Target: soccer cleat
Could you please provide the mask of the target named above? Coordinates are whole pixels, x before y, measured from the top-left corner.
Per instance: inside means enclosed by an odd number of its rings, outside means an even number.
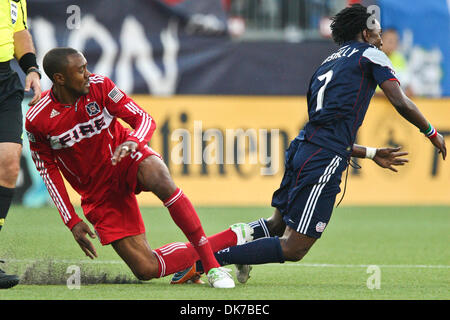
[[[235,232],[237,236],[237,245],[241,245],[253,240],[253,235],[254,231],[252,227],[245,223],[238,223],[231,226],[231,230]],[[246,283],[249,278],[249,274],[252,268],[250,265],[244,265],[236,264],[236,274],[237,280],[241,283]]]
[[[1,268],[0,270],[0,289],[7,289],[13,287],[19,283],[19,277],[15,275],[9,275],[5,273]],[[0,260],[0,262],[4,263],[4,261]]]
[[[204,282],[200,279],[201,275],[201,273],[196,271],[196,265],[194,262],[194,265],[185,269],[186,270],[180,271],[175,273],[172,278],[170,284],[187,284],[191,283],[196,284],[204,284]]]
[[[253,235],[254,231],[252,227],[245,223],[237,223],[230,226],[231,230],[237,235],[237,244],[235,245],[240,245],[244,244],[253,240]]]
[[[218,288],[234,288],[235,286],[234,280],[232,278],[230,274],[231,269],[224,268],[222,267],[217,267],[219,268],[214,268],[210,269],[207,275],[208,280],[211,286],[211,287]]]
[[[246,265],[236,264],[236,276],[238,281],[243,284],[247,282],[250,277],[250,272],[252,269],[253,268],[249,265]]]

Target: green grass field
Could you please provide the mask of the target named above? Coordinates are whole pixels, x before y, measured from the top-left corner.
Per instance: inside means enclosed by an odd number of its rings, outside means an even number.
[[[10,210],[5,226],[0,234],[0,258],[7,261],[0,266],[10,273],[21,275],[21,283],[12,289],[0,291],[0,300],[23,299],[78,300],[101,299],[200,300],[237,300],[308,300],[313,299],[354,300],[389,300],[393,299],[446,300],[450,298],[450,207],[340,207],[336,209],[324,234],[302,261],[254,266],[250,280],[244,285],[237,283],[236,288],[229,290],[215,290],[206,285],[169,285],[170,277],[144,282],[138,282],[110,246],[102,247],[97,240],[93,240],[99,256],[94,262],[84,256],[69,231],[63,224],[55,208],[32,209],[15,206]],[[271,215],[272,208],[201,208],[197,209],[207,235],[218,232],[235,222],[248,222]],[[156,248],[164,244],[176,241],[185,241],[184,237],[171,220],[165,208],[144,208],[142,211],[151,247]],[[81,272],[81,289],[69,289],[66,283],[71,274],[66,272],[70,265],[79,265]],[[369,289],[366,282],[372,273],[367,273],[368,265],[377,265],[381,271],[380,289]]]

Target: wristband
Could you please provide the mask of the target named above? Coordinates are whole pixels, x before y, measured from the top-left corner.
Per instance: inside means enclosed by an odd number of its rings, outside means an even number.
[[[31,67],[27,70],[26,75],[27,75],[32,72],[34,72],[38,74],[39,75],[39,79],[41,79],[42,78],[40,70],[36,67]]]
[[[438,133],[436,129],[433,128],[433,131],[428,135],[427,136],[429,139],[434,138],[436,136],[437,136]]]
[[[377,150],[377,148],[367,147],[366,148],[366,156],[364,157],[371,159],[373,159],[375,157]]]
[[[437,134],[437,130],[429,123],[428,127],[427,129],[423,131],[421,129],[421,131],[426,137],[431,138],[435,137]]]
[[[30,52],[28,52],[21,57],[19,61],[19,65],[25,74],[27,74],[28,69],[32,67],[38,68],[38,65],[36,61],[36,56],[34,53]]]

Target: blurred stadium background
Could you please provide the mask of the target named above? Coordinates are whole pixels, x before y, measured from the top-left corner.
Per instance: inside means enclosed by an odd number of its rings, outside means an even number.
[[[278,187],[283,173],[284,149],[307,120],[306,93],[310,78],[315,69],[336,47],[330,37],[330,17],[349,4],[361,1],[341,0],[81,0],[28,0],[29,27],[34,39],[39,64],[47,50],[57,46],[71,46],[85,53],[91,72],[107,75],[151,114],[158,126],[150,145],[163,155],[175,179],[197,207],[209,207],[200,213],[207,231],[218,231],[237,218],[246,221],[269,215],[272,192]],[[373,100],[356,142],[375,147],[401,145],[409,153],[410,163],[395,173],[382,170],[369,160],[357,161],[362,169],[350,168],[345,197],[338,211],[351,213],[334,222],[337,226],[326,235],[332,240],[313,250],[313,262],[355,264],[371,261],[387,264],[436,264],[441,269],[425,269],[429,276],[416,283],[410,279],[420,279],[415,271],[407,274],[400,268],[397,275],[417,289],[413,298],[448,298],[448,234],[450,206],[450,167],[418,131],[399,116],[380,91]],[[360,2],[367,6],[376,4],[381,10],[381,24],[385,32],[385,50],[391,58],[403,87],[439,132],[448,137],[450,133],[450,2],[446,0],[376,0]],[[10,214],[5,230],[6,241],[13,241],[7,252],[13,251],[14,239],[21,239],[21,219],[38,222],[38,217],[26,218],[26,214],[53,211],[42,217],[54,216],[65,245],[60,257],[78,259],[81,255],[59,218],[53,205],[29,155],[28,143],[25,139],[21,170],[15,201],[17,218]],[[173,224],[168,222],[150,237],[153,241],[183,241]],[[142,207],[162,206],[152,194],[138,195]],[[13,255],[18,261],[37,256],[42,249],[27,256],[34,242],[29,239],[30,249],[20,249]],[[317,287],[325,290],[312,298],[333,298],[333,293],[319,283]],[[328,278],[321,278],[325,283],[340,284],[338,276],[328,272]],[[161,218],[151,218],[146,208],[143,219],[152,219],[156,229]],[[42,83],[44,91],[50,88],[50,80],[43,75]],[[27,234],[38,237],[43,231],[31,229],[25,229]],[[372,247],[363,243],[372,230]],[[226,220],[224,206],[235,208]],[[79,204],[79,197],[70,190],[73,204]],[[11,291],[11,297],[24,298],[20,292]],[[52,230],[50,235],[56,243],[62,243]],[[111,252],[105,259],[119,259]],[[248,298],[243,292],[234,298]],[[396,297],[411,298],[401,292]],[[26,99],[23,104],[24,113],[28,108]],[[359,299],[358,292],[348,297]],[[249,207],[240,213],[236,208]],[[433,284],[437,291],[426,289]],[[379,295],[382,300],[393,296]],[[169,291],[167,297],[178,297]],[[191,299],[187,291],[183,298]]]
[[[283,172],[284,150],[306,120],[306,93],[310,78],[315,69],[336,47],[330,38],[329,17],[349,4],[359,2],[351,0],[216,0],[89,1],[37,0],[28,2],[29,24],[34,38],[39,63],[50,48],[58,46],[72,46],[84,52],[89,64],[90,71],[108,76],[151,114],[159,127],[150,144],[163,155],[175,178],[197,205],[269,205],[273,190],[278,186]],[[450,41],[448,34],[450,24],[449,1],[392,0],[362,1],[365,6],[376,5],[381,9],[381,23],[385,33],[385,49],[391,58],[404,88],[439,131],[445,135],[450,135]],[[345,198],[342,205],[400,205],[405,204],[450,205],[450,170],[420,133],[398,116],[382,94],[378,93],[374,99],[358,138],[359,143],[371,146],[403,146],[410,154],[411,163],[396,174],[381,170],[369,161],[360,161],[363,170],[351,169]],[[49,203],[48,195],[28,155],[26,142],[15,202],[28,206],[41,206]],[[151,194],[140,197],[141,204],[160,204]],[[44,90],[51,88],[49,79],[44,75],[42,83]],[[240,163],[234,150],[241,150],[245,158]],[[179,155],[182,147],[192,152]],[[72,193],[74,203],[79,203],[78,197]],[[234,136],[227,134],[227,130],[234,130]]]

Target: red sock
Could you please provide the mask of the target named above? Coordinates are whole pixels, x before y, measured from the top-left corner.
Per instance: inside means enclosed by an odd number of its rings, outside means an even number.
[[[159,278],[185,269],[193,265],[200,258],[196,250],[190,242],[186,243],[176,242],[164,246],[153,251],[158,258],[159,266]],[[215,252],[236,245],[237,241],[237,235],[230,229],[226,230],[207,238],[214,253]]]
[[[210,244],[204,233],[200,220],[193,206],[189,200],[184,194],[181,189],[177,188],[177,190],[163,203],[168,209],[173,220],[176,224],[183,232],[187,238],[192,244],[201,260],[206,273],[212,268],[219,267],[219,264],[215,258]]]
[[[229,247],[234,246],[237,244],[237,236],[229,227],[228,229],[211,236],[208,239],[210,243],[212,250],[214,253],[221,250]],[[198,261],[198,256],[197,259]]]
[[[153,251],[158,259],[159,265],[159,277],[163,277],[170,274],[186,269],[188,267],[193,265],[193,261],[198,256],[192,246],[188,247],[186,243],[179,242],[175,242],[164,246]]]

